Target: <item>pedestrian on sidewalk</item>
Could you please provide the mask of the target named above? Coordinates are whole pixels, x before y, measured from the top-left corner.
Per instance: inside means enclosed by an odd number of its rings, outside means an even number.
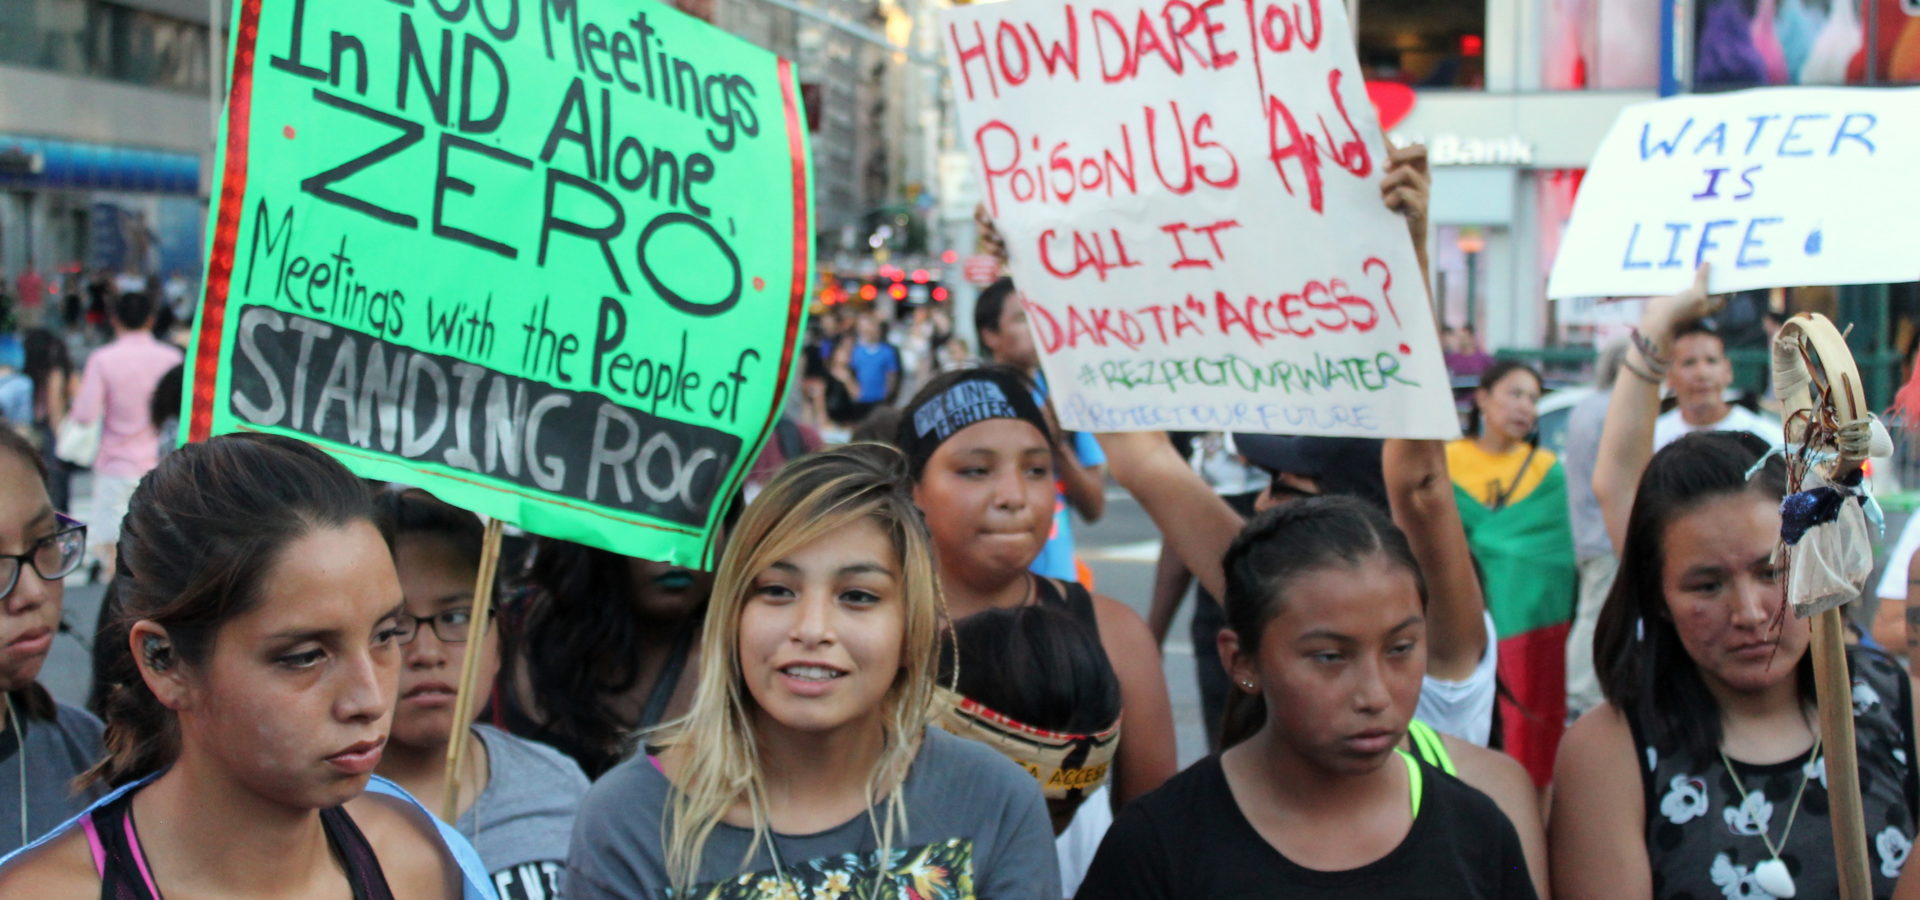
[[[103,578],[112,578],[121,522],[137,483],[158,463],[158,435],[152,420],[151,399],[163,375],[184,360],[179,348],[155,339],[150,331],[156,307],[149,295],[136,291],[119,295],[114,306],[114,339],[88,356],[80,388],[69,417],[81,424],[100,423],[99,449],[93,465],[93,499],[89,525],[93,558]]]

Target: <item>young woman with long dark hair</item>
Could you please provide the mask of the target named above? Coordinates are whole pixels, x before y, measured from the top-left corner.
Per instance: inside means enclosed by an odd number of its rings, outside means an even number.
[[[1598,621],[1593,660],[1607,700],[1569,728],[1558,757],[1550,829],[1554,894],[1563,897],[1829,897],[1838,895],[1823,753],[1814,705],[1809,622],[1790,614],[1777,559],[1786,466],[1761,437],[1716,431],[1688,436],[1652,453],[1661,379],[1678,329],[1715,309],[1702,269],[1690,290],[1649,301],[1613,395],[1593,482],[1620,559],[1619,573]],[[1915,710],[1909,678],[1894,661],[1876,651],[1849,650],[1856,743],[1875,897],[1889,896],[1908,858],[1920,810],[1914,767]]]
[[[574,759],[589,778],[596,778],[629,754],[632,734],[680,716],[692,699],[693,680],[682,675],[697,668],[697,641],[712,583],[712,574],[683,566],[633,558],[565,541],[542,538],[534,541],[524,592],[503,611],[503,619],[521,638],[504,660],[495,697],[494,724],[511,733],[549,744]]]
[[[396,788],[372,775],[386,742],[397,688],[402,593],[361,482],[317,448],[285,437],[241,433],[191,445],[172,454],[137,487],[121,534],[116,584],[126,640],[107,709],[107,757],[89,775],[114,790],[84,813],[0,865],[0,895],[30,897],[271,896],[293,898],[476,898],[493,896],[470,846]]]
[[[1383,511],[1350,497],[1304,499],[1260,513],[1235,540],[1225,558],[1227,627],[1219,636],[1221,654],[1238,689],[1259,696],[1267,715],[1255,735],[1197,764],[1121,812],[1088,872],[1081,895],[1100,898],[1279,897],[1530,898],[1536,894],[1516,830],[1493,800],[1402,749],[1426,670],[1426,588],[1412,548]]]

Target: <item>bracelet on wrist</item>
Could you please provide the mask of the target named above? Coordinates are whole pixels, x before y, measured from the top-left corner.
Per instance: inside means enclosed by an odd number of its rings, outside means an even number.
[[[1671,359],[1661,353],[1653,340],[1645,336],[1636,326],[1630,332],[1633,345],[1639,352],[1644,361],[1658,374],[1664,374],[1671,364]]]
[[[1638,378],[1656,386],[1663,384],[1664,376],[1654,374],[1634,363],[1632,357],[1628,356],[1622,359],[1622,367]]]

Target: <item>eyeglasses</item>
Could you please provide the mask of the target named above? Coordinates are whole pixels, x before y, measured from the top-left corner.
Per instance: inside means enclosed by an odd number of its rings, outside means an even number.
[[[70,574],[78,568],[85,556],[87,526],[67,516],[56,514],[56,520],[59,530],[33,543],[23,555],[0,555],[0,600],[10,596],[17,585],[22,565],[30,565],[43,581],[56,581]]]
[[[418,635],[422,625],[429,625],[437,638],[444,643],[463,643],[467,641],[472,612],[467,606],[446,610],[430,616],[415,616],[403,611],[397,614],[398,626],[396,637],[397,643],[402,646],[410,644]]]

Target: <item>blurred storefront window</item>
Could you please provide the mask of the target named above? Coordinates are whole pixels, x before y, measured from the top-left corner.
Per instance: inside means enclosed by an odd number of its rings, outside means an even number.
[[[1714,90],[1768,85],[1902,84],[1920,82],[1920,3],[1913,0],[1701,0],[1692,7],[1693,89]]]
[[[1487,9],[1483,2],[1435,2],[1431,0],[1359,0],[1357,12],[1357,34],[1360,65],[1367,80],[1396,82],[1419,88],[1450,88],[1483,89],[1485,84]]]
[[[1543,45],[1541,49],[1542,87],[1548,90],[1600,89],[1609,90],[1656,88],[1659,81],[1661,0],[1540,0],[1543,19]]]

